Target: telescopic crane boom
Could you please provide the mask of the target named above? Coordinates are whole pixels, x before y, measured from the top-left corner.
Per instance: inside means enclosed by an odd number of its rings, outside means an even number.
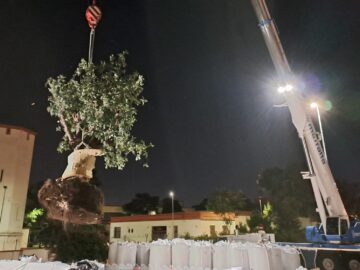
[[[292,121],[296,129],[304,150],[308,168],[308,172],[302,172],[303,178],[310,179],[314,194],[317,206],[316,210],[320,216],[322,227],[318,228],[307,228],[307,237],[309,241],[341,241],[341,236],[348,232],[350,225],[350,221],[332,174],[321,144],[321,141],[308,113],[306,109],[304,99],[294,84],[292,84],[294,77],[289,65],[280,40],[278,34],[277,30],[266,5],[265,0],[251,0],[254,9],[258,19],[260,28],[262,32],[267,47],[278,75],[279,85],[278,91],[282,93],[290,112]]]

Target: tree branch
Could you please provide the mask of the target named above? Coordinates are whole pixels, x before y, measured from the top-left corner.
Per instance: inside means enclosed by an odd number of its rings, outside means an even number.
[[[60,123],[62,126],[66,136],[67,136],[71,145],[73,143],[73,139],[66,124],[63,114],[60,114],[59,121],[60,119]]]

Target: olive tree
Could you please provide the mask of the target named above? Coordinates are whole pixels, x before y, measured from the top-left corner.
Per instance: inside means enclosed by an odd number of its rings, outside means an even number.
[[[139,106],[143,106],[147,101],[142,95],[144,80],[143,76],[136,72],[130,73],[126,70],[127,66],[125,57],[127,53],[123,52],[117,55],[111,55],[108,62],[103,61],[98,66],[82,59],[70,80],[62,75],[47,80],[46,85],[50,93],[48,111],[52,116],[58,118],[58,125],[57,130],[65,133],[58,147],[59,152],[71,150],[84,146],[91,148],[101,149],[106,168],[112,167],[123,170],[130,154],[134,156],[136,160],[146,159],[148,155],[148,150],[152,145],[136,139],[131,133],[137,117],[137,110]]]

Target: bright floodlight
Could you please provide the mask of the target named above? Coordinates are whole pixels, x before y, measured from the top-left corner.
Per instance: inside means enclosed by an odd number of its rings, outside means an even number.
[[[170,191],[169,194],[170,197],[174,197],[174,192],[172,191]]]
[[[311,108],[314,109],[318,107],[318,104],[316,102],[312,102],[310,105]]]
[[[279,86],[281,87],[278,87],[277,91],[280,93],[284,93],[285,91],[285,87]]]
[[[288,83],[285,87],[285,90],[288,91],[292,91],[293,89],[293,85],[289,84]]]

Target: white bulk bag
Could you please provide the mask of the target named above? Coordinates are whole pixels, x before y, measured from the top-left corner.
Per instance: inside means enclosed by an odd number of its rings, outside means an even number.
[[[249,265],[248,252],[246,248],[246,245],[238,242],[239,243],[232,243],[229,245],[228,252],[228,261],[229,267],[233,268],[236,267],[242,267],[243,270],[248,270],[250,269]]]
[[[269,259],[270,269],[273,270],[280,270],[285,269],[287,268],[283,268],[282,259],[282,247],[273,245],[267,245],[267,250]]]
[[[16,261],[6,260],[0,260],[0,269],[3,270],[23,270],[27,263],[27,262]]]
[[[212,246],[210,242],[204,241],[201,241],[197,242],[193,242],[189,250],[189,267],[191,270],[206,269],[212,269]]]
[[[123,242],[125,243],[118,243],[117,249],[116,264],[122,267],[126,266],[133,267],[135,266],[136,262],[136,258],[137,244],[133,243]]]
[[[301,266],[300,258],[298,250],[295,249],[297,248],[293,248],[291,247],[287,246],[282,248],[281,258],[283,267],[283,269],[296,269]]]
[[[137,245],[136,262],[137,265],[141,266],[141,268],[142,270],[144,266],[148,266],[149,264],[150,249],[150,245],[146,243],[141,243]]]
[[[249,263],[250,269],[259,270],[270,270],[270,266],[267,251],[265,246],[259,245],[251,245],[249,244],[248,252],[249,258]]]
[[[169,241],[165,240],[157,240],[159,241],[151,242],[150,246],[149,269],[154,270],[168,269],[170,268],[171,260],[171,245]]]
[[[114,242],[113,244],[112,242],[109,246],[108,258],[108,262],[110,265],[116,263],[117,251],[118,244]]]
[[[36,262],[30,262],[26,264],[26,266],[21,270],[66,270],[70,268],[70,265],[59,262],[48,262],[44,263]],[[1,267],[0,269],[2,269]]]
[[[230,266],[228,262],[228,253],[230,249],[229,244],[228,242],[220,241],[213,245],[213,269],[215,270],[219,270],[229,268]]]
[[[171,244],[172,244],[171,249],[172,261],[172,265],[175,270],[182,269],[185,267],[188,268],[189,266],[189,251],[191,243],[191,241],[189,241],[182,239],[173,239]]]

